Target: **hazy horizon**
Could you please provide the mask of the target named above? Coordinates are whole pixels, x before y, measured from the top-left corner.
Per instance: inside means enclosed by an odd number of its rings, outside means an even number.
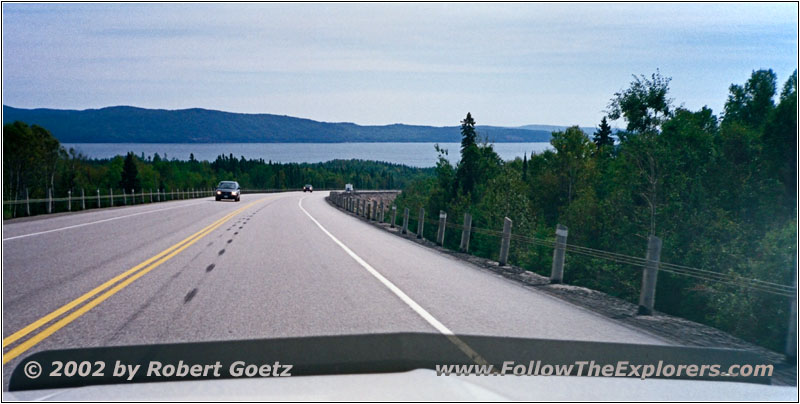
[[[239,113],[261,113],[292,116],[324,122],[352,122],[361,125],[391,125],[455,126],[470,111],[479,125],[514,127],[532,124],[597,127],[612,94],[628,86],[634,74],[650,75],[659,69],[662,75],[672,78],[670,95],[676,105],[695,110],[707,106],[719,115],[731,84],[745,82],[754,69],[773,68],[781,85],[797,67],[797,3],[660,3],[394,4],[150,4],[35,4],[3,3],[3,104],[20,108],[91,109],[120,105],[169,110],[199,108]],[[620,120],[611,126],[625,127]]]
[[[44,107],[24,108],[13,105],[3,104],[3,106],[8,107],[22,109],[50,109],[66,111],[76,111],[97,110],[101,109],[123,107],[143,109],[152,109],[170,111],[176,111],[197,109],[235,114],[256,115],[279,115],[268,112],[241,112],[211,109],[199,107],[177,108],[150,108],[133,105],[111,105],[103,107],[79,109],[67,108],[50,108]],[[448,127],[458,126],[458,123],[446,125],[440,125],[410,124],[402,122],[396,122],[379,125],[370,125],[354,122],[340,121],[342,122],[318,121],[325,123],[350,123],[362,126],[384,126],[400,124],[400,125],[419,126]],[[526,126],[535,126],[570,127],[576,125],[564,125],[548,123],[528,123],[522,125],[516,126],[480,125],[476,126],[495,126],[511,128],[518,128]],[[294,118],[314,120],[316,119],[300,116],[290,116]],[[614,125],[611,126],[616,128]]]

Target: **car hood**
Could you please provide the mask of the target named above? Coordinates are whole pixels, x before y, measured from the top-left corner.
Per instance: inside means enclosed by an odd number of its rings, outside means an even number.
[[[253,395],[242,398],[300,400],[316,394],[327,399],[346,397],[423,400],[444,398],[544,400],[548,399],[591,400],[598,391],[616,399],[676,399],[675,393],[689,394],[690,399],[722,399],[778,395],[785,397],[797,389],[771,386],[772,378],[735,376],[715,377],[649,378],[642,380],[637,377],[598,377],[580,376],[575,371],[569,376],[516,376],[512,374],[472,376],[439,375],[435,370],[445,365],[495,364],[497,369],[507,361],[525,364],[535,361],[556,366],[590,360],[602,366],[623,361],[635,364],[717,364],[725,369],[732,364],[759,364],[765,361],[753,352],[730,349],[461,335],[457,336],[434,333],[391,333],[144,345],[41,351],[27,357],[13,370],[9,383],[10,397],[25,399],[90,399],[110,398],[120,392],[126,397],[169,396],[182,399]],[[162,375],[139,372],[126,379],[112,374],[118,363],[147,369],[154,362],[177,365],[182,361],[189,366],[219,364],[218,375]],[[51,362],[104,362],[107,370],[103,375],[86,377],[58,377],[51,375]],[[292,366],[290,377],[255,377],[246,379],[233,373],[233,365],[243,361],[254,366],[279,363]],[[34,378],[29,377],[25,366],[35,361],[42,372]],[[347,395],[341,396],[338,389],[347,386]]]
[[[515,401],[522,400],[545,401],[595,401],[600,400],[623,401],[651,401],[656,400],[687,401],[794,401],[797,396],[797,388],[746,383],[679,380],[548,376],[438,376],[434,370],[418,369],[413,371],[393,373],[293,377],[287,378],[208,380],[154,383],[103,385],[72,388],[9,392],[3,394],[3,400],[43,400],[47,401],[100,400],[148,401],[152,400],[211,401],[340,401],[350,400],[365,401],[375,400],[408,401]]]

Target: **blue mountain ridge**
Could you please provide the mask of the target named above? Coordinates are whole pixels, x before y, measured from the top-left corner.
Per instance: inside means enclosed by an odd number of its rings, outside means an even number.
[[[357,124],[344,122],[332,123],[281,115],[236,113],[197,108],[175,110],[151,109],[127,106],[116,106],[97,109],[75,110],[47,109],[24,109],[3,105],[3,124],[20,121],[41,126],[47,129],[60,141],[66,143],[334,143],[357,142],[460,142],[461,138],[459,126],[442,127],[396,124],[378,126]],[[531,125],[516,128],[480,125],[476,127],[481,139],[487,138],[490,142],[549,142],[552,131],[565,128],[551,125]]]

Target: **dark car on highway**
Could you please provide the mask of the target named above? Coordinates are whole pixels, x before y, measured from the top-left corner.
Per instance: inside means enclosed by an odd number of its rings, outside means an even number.
[[[241,192],[238,182],[232,181],[223,181],[219,183],[216,189],[215,196],[216,201],[219,201],[223,199],[232,199],[237,202],[240,200],[240,196]]]
[[[303,192],[313,192],[313,186],[310,184],[305,184],[303,188]]]

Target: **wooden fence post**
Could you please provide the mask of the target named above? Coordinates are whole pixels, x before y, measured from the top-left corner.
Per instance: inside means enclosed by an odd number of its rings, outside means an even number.
[[[662,243],[661,239],[651,234],[648,240],[648,246],[646,260],[646,264],[643,270],[642,284],[638,312],[639,315],[652,315],[654,308],[656,285]]]
[[[437,234],[437,243],[442,246],[444,245],[444,240],[446,223],[447,213],[444,211],[440,211],[439,220],[439,226]]]
[[[795,255],[794,260],[794,284],[795,294],[791,298],[789,317],[789,325],[787,333],[786,346],[785,352],[787,363],[795,363],[797,356],[797,298],[796,294],[797,286],[797,258]]]
[[[565,251],[568,234],[568,228],[558,223],[556,231],[556,239],[553,257],[551,272],[550,282],[555,284],[563,282],[563,273],[565,257]]]
[[[424,227],[424,223],[425,209],[421,207],[419,211],[418,220],[417,238],[421,239],[422,238],[423,238]]]
[[[512,220],[506,217],[505,216],[501,244],[499,261],[498,262],[501,267],[507,265],[509,252],[511,231],[512,227]]]
[[[472,218],[470,213],[464,213],[464,217],[462,233],[461,241],[460,246],[460,251],[464,252],[468,252],[470,238],[471,234],[471,230]]]

